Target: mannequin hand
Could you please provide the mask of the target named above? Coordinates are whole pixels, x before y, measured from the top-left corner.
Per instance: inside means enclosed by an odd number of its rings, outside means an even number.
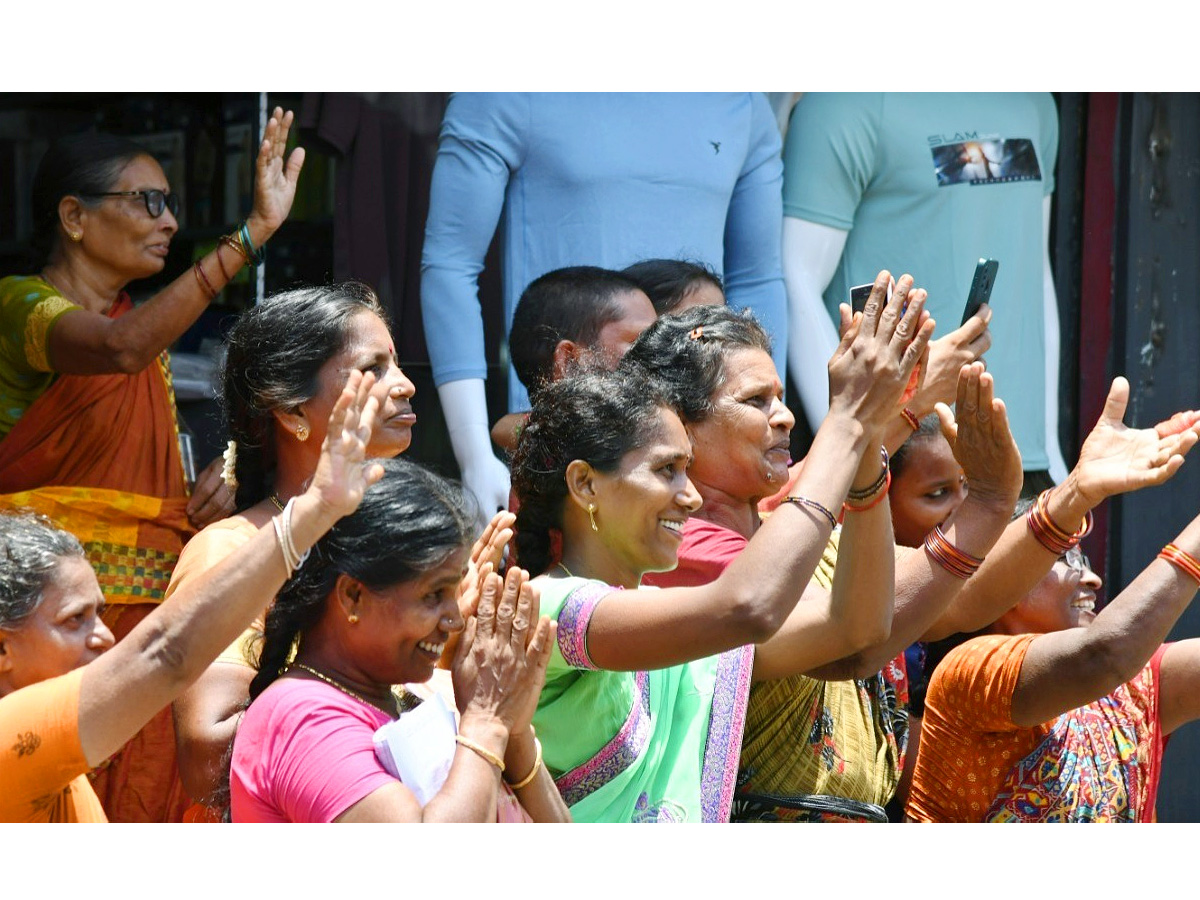
[[[991,336],[987,326],[992,314],[990,308],[985,305],[962,326],[930,344],[928,370],[925,375],[924,382],[907,406],[920,418],[931,411],[938,402],[949,404],[954,402],[958,390],[959,374],[962,367],[979,359],[991,347]]]
[[[1109,496],[1165,482],[1177,472],[1183,463],[1183,458],[1197,442],[1200,414],[1194,411],[1182,412],[1152,428],[1130,429],[1122,423],[1129,397],[1129,383],[1124,377],[1117,377],[1113,382],[1102,414],[1081,448],[1079,461],[1070,476],[1082,498],[1093,508]]]
[[[498,510],[504,510],[508,507],[511,482],[509,469],[491,453],[487,453],[467,466],[462,473],[463,486],[472,493],[478,502],[482,528],[483,522]]]
[[[963,367],[959,375],[955,414],[942,402],[936,406],[943,432],[966,476],[969,495],[972,499],[993,505],[1005,514],[1011,514],[1021,490],[1023,474],[1020,454],[1009,428],[1005,406],[1002,400],[994,397],[994,381],[992,375],[983,371],[983,363],[975,362]]]

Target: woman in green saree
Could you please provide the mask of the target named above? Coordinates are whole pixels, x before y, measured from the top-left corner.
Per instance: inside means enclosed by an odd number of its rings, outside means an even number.
[[[674,567],[684,521],[701,503],[687,475],[692,445],[682,422],[636,371],[576,374],[549,386],[538,395],[512,464],[518,498],[517,547],[520,565],[538,575],[542,611],[558,620],[558,635],[534,722],[549,768],[576,821],[728,821],[748,693],[752,679],[808,670],[879,640],[889,632],[893,599],[893,544],[887,503],[847,516],[840,545],[844,564],[830,594],[805,593],[849,489],[867,490],[879,477],[879,434],[895,413],[910,376],[925,350],[933,323],[923,323],[923,296],[898,297],[851,324],[830,363],[832,409],[816,436],[794,492],[717,580],[704,586],[639,590],[642,574]],[[767,404],[772,415],[789,416],[774,389],[744,401]]]

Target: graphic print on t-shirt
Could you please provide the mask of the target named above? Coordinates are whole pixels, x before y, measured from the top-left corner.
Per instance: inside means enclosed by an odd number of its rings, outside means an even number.
[[[1007,183],[1019,181],[1040,181],[1042,177],[1035,149],[1031,140],[1026,138],[1004,139],[997,138],[986,139],[955,140],[931,145],[931,151],[939,188],[961,184],[980,185]],[[944,138],[930,138],[931,142]]]

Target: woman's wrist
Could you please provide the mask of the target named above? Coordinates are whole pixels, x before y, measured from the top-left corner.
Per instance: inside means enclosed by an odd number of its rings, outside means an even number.
[[[481,746],[501,760],[506,760],[510,738],[508,727],[500,720],[494,716],[473,712],[469,709],[460,719],[458,733],[464,737]]]
[[[506,772],[506,778],[510,781],[518,781],[525,777],[532,768],[538,756],[536,739],[533,728],[529,727],[512,732],[509,737],[505,756]]]
[[[255,248],[261,248],[267,243],[277,230],[277,226],[271,226],[255,213],[251,212],[245,221],[251,239]]]

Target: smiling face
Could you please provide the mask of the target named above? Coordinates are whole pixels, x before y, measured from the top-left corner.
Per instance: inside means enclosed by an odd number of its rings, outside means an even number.
[[[1094,607],[1097,592],[1103,583],[1077,547],[1056,561],[1051,569],[1017,605],[999,621],[1006,633],[1048,633],[1086,625],[1096,618]]]
[[[114,644],[113,635],[100,619],[104,601],[93,570],[83,557],[64,557],[48,580],[41,601],[32,614],[13,630],[0,629],[0,691],[5,693],[64,674],[89,663]]]
[[[376,591],[360,584],[356,609],[359,621],[353,624],[339,622],[349,657],[346,662],[356,680],[383,686],[412,682],[423,682],[429,679],[451,634],[461,631],[465,625],[456,601],[457,587],[465,571],[468,555],[467,547],[456,550],[442,563],[416,578]]]
[[[889,497],[896,543],[901,546],[919,547],[934,527],[945,522],[965,499],[967,494],[966,479],[944,435],[936,434],[911,437],[900,473],[894,476],[889,492]]]
[[[158,218],[150,216],[143,196],[89,198],[80,213],[81,248],[86,257],[129,281],[154,275],[163,269],[171,241],[179,226],[175,218],[166,208]],[[152,157],[143,155],[134,158],[122,170],[115,183],[108,188],[109,192],[137,191],[155,189],[168,192],[169,185],[161,167]]]
[[[713,409],[707,418],[690,426],[696,456],[690,473],[702,493],[714,490],[738,502],[754,502],[775,492],[787,480],[790,457],[790,435],[796,419],[783,403],[783,388],[770,355],[758,348],[740,348],[726,354],[723,383],[709,400]]]
[[[318,392],[312,399],[301,405],[312,433],[309,441],[318,448],[324,439],[329,416],[350,372],[354,370],[374,373],[378,381],[371,392],[379,401],[380,414],[367,449],[367,455],[375,458],[391,458],[404,451],[411,442],[412,428],[416,421],[410,401],[416,389],[396,363],[394,347],[387,325],[369,309],[354,313],[349,322],[345,348],[322,366],[318,374]]]
[[[660,407],[655,423],[648,426],[652,436],[644,444],[624,455],[616,472],[595,474],[595,516],[599,531],[590,534],[604,543],[609,554],[625,572],[634,574],[634,579],[647,572],[672,570],[677,564],[683,526],[690,514],[700,507],[702,499],[687,476],[691,447],[686,430],[676,413]]]

